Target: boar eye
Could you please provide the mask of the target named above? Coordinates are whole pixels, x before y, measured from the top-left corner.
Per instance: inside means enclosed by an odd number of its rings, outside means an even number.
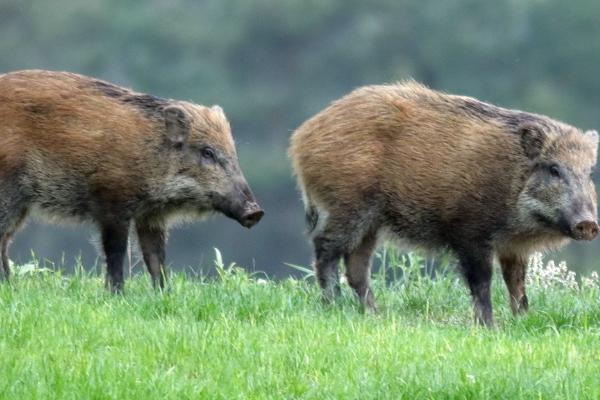
[[[215,153],[213,149],[209,147],[204,147],[201,151],[202,157],[209,160],[214,161],[216,161],[216,158]]]
[[[556,164],[554,164],[549,167],[549,171],[552,177],[559,178],[561,177],[559,166]]]

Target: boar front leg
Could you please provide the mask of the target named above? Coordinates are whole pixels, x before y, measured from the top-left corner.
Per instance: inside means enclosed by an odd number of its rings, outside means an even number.
[[[493,271],[492,252],[482,247],[478,248],[465,249],[458,252],[461,270],[468,284],[472,297],[476,323],[490,327],[494,325],[491,300],[491,284]]]
[[[165,252],[166,234],[164,228],[136,221],[136,227],[140,248],[142,252],[145,264],[150,274],[154,288],[163,289],[165,284],[166,275],[165,274]]]
[[[128,242],[129,222],[110,222],[102,224],[101,229],[102,243],[105,255],[107,268],[106,285],[109,290],[114,293],[121,293],[123,289],[123,264]]]

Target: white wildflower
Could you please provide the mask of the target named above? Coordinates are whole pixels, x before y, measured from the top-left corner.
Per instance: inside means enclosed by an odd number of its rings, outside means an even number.
[[[577,280],[576,272],[569,270],[565,261],[560,261],[557,266],[554,260],[550,260],[544,265],[543,257],[541,253],[537,252],[530,258],[528,266],[528,284],[546,289],[552,287],[560,287],[572,290],[578,290],[579,286]]]
[[[591,276],[582,278],[582,288],[596,289],[600,288],[600,285],[598,273],[594,271],[589,275]]]

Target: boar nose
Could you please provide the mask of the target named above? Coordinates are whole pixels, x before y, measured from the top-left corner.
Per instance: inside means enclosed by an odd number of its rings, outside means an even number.
[[[597,222],[592,220],[585,220],[576,224],[573,229],[574,237],[577,240],[590,240],[594,239],[597,235],[599,231],[599,227]]]
[[[246,208],[244,212],[240,218],[240,222],[244,227],[249,228],[253,227],[255,225],[260,221],[264,214],[264,212],[261,208],[257,203],[250,203]]]

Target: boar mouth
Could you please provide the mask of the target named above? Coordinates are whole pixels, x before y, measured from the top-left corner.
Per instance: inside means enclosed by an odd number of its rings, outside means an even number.
[[[537,212],[533,214],[534,219],[541,225],[546,228],[552,229],[554,230],[558,229],[562,233],[566,235],[570,235],[570,231],[568,223],[566,223],[566,219],[560,218],[558,223],[554,222],[551,218],[545,215]]]
[[[567,219],[562,214],[558,219],[558,221],[555,221],[551,218],[547,216],[540,213],[534,213],[533,215],[535,219],[539,224],[548,229],[555,231],[559,231],[562,235],[573,238],[577,240],[577,239],[573,237],[573,233],[571,227]]]

